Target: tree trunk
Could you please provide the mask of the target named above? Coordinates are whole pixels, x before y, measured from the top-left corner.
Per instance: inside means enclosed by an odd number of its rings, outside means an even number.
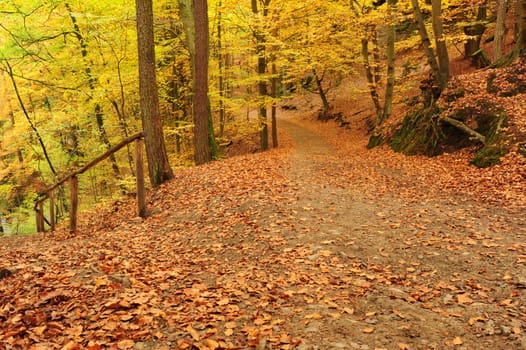
[[[365,72],[368,84],[370,94],[375,108],[375,112],[378,120],[382,117],[382,110],[377,89],[378,89],[378,80],[374,78],[376,76],[373,72],[370,62],[369,53],[369,41],[368,37],[376,30],[371,26],[367,26],[366,30],[366,34],[367,38],[362,39],[362,57],[364,62]]]
[[[497,0],[498,4],[497,13],[496,25],[495,29],[493,49],[493,60],[498,61],[502,57],[502,53],[505,31],[505,21],[506,17],[507,7],[508,0]]]
[[[194,159],[196,164],[203,164],[212,160],[210,148],[208,126],[210,111],[208,96],[208,62],[209,46],[208,9],[206,0],[194,0],[195,41],[194,77]]]
[[[387,60],[387,81],[385,94],[383,111],[381,117],[377,121],[377,125],[380,125],[391,115],[395,81],[395,51],[396,29],[395,23],[390,23],[387,27],[387,48],[386,52]],[[388,17],[392,19],[395,18],[395,7],[398,0],[387,0],[388,12]]]
[[[432,22],[435,41],[438,59],[439,72],[438,73],[439,83],[442,91],[446,86],[450,76],[449,58],[446,41],[443,32],[443,26],[441,16],[441,0],[432,0]]]
[[[436,78],[438,78],[439,68],[438,63],[436,59],[435,54],[432,48],[430,39],[427,30],[425,26],[424,18],[419,6],[418,0],[410,0],[412,1],[414,16],[418,26],[419,32],[426,56],[428,60],[428,64],[430,65],[432,71]]]
[[[222,16],[222,2],[223,1],[219,0],[217,4],[217,51],[218,71],[219,107],[219,136],[223,137],[225,124],[226,123],[225,116],[225,108],[224,101],[225,95],[224,72],[224,63],[223,46],[222,33],[223,29]]]
[[[152,186],[157,186],[173,177],[173,173],[169,165],[165,144],[159,108],[159,101],[156,78],[156,70],[153,25],[153,15],[152,0],[136,0],[137,28],[138,45],[139,67],[139,83],[140,105],[143,129],[145,133],[145,144],[148,163],[149,176]]]
[[[264,35],[258,27],[255,32],[256,42],[256,53],[258,58],[257,67],[257,72],[259,76],[258,89],[260,97],[262,100],[258,109],[258,115],[260,130],[260,134],[261,150],[264,151],[268,149],[268,134],[267,111],[265,98],[268,94],[267,87],[267,83],[263,75],[266,73],[267,65],[265,54],[265,45],[266,43]],[[252,10],[255,17],[259,16],[259,11],[257,1],[259,0],[252,0]],[[267,12],[266,6],[271,1],[266,0],[262,10],[263,16],[266,16]],[[259,26],[261,23],[258,23]]]
[[[517,24],[516,42],[514,49],[514,55],[515,57],[524,55],[526,51],[526,0],[517,0],[516,5],[516,20]]]
[[[276,103],[278,95],[278,83],[277,68],[275,62],[272,65],[272,72],[273,76],[271,82],[271,95],[273,99],[271,114],[272,132],[272,142],[273,148],[278,148],[278,140],[277,117],[277,105]]]
[[[325,120],[329,118],[329,115],[331,108],[327,95],[327,91],[323,88],[323,84],[324,74],[320,77],[317,72],[317,71],[313,69],[313,74],[318,92],[318,94],[320,97],[322,101],[322,111],[320,115],[319,116],[320,119]]]
[[[424,81],[421,85],[421,89],[424,96],[424,106],[430,106],[439,97],[442,90],[442,86],[440,82],[440,72],[439,65],[435,56],[427,30],[425,26],[424,18],[419,6],[418,0],[411,0],[414,16],[417,23],[423,47],[431,69],[431,75],[430,79]]]
[[[465,58],[471,60],[471,65],[477,68],[485,67],[488,63],[480,47],[480,43],[483,35],[486,29],[486,25],[482,23],[487,17],[487,8],[485,3],[479,6],[477,16],[477,21],[475,24],[464,27],[464,33],[469,37],[465,45]]]
[[[193,111],[194,133],[194,160],[197,165],[206,163],[210,161],[216,156],[215,152],[216,148],[211,115],[210,105],[208,97],[208,68],[209,40],[208,17],[208,8],[206,0],[183,0],[179,2],[180,15],[182,19],[187,41],[187,45],[190,52],[193,81]]]

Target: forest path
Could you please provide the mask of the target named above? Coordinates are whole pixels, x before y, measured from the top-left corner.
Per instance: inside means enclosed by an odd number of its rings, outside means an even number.
[[[449,191],[433,181],[435,177],[455,177],[454,169],[418,168],[419,157],[392,159],[379,152],[365,151],[365,135],[359,130],[334,133],[334,125],[321,126],[296,118],[280,118],[280,125],[292,139],[294,150],[289,157],[291,164],[286,174],[296,183],[298,192],[294,210],[299,211],[302,230],[297,237],[297,244],[306,244],[315,256],[321,252],[333,257],[332,266],[342,264],[351,270],[361,271],[349,281],[350,286],[362,286],[368,290],[354,304],[353,317],[311,322],[303,339],[314,344],[310,349],[438,349],[457,347],[467,349],[488,347],[497,349],[526,348],[526,338],[522,334],[526,325],[526,297],[521,289],[526,287],[525,245],[526,223],[524,206],[508,211],[505,204],[486,203],[483,199],[477,202],[469,195],[456,191]],[[342,137],[352,138],[351,142],[345,142]],[[347,146],[342,150],[337,145],[343,143]]]
[[[0,272],[10,270],[0,276],[0,349],[78,349],[82,348],[143,349],[284,349],[313,350],[352,349],[526,349],[526,254],[523,185],[514,174],[502,180],[502,188],[487,186],[494,179],[466,166],[466,159],[405,157],[382,147],[367,151],[363,120],[351,120],[350,130],[304,118],[305,111],[281,113],[282,147],[267,152],[233,157],[201,166],[177,170],[176,179],[148,193],[148,218],[135,218],[135,200],[123,199],[79,216],[79,232],[71,236],[65,226],[54,233],[0,239]]]

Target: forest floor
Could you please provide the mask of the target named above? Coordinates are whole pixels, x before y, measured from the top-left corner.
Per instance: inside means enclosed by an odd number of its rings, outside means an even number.
[[[134,200],[122,200],[83,217],[79,232],[73,236],[64,231],[1,239],[0,267],[11,271],[0,279],[0,349],[298,349],[305,350],[338,349],[526,349],[526,174],[523,166],[478,169],[468,166],[465,153],[431,158],[401,156],[384,147],[366,151],[367,137],[363,118],[356,116],[345,130],[332,123],[316,123],[301,110],[280,112],[281,148],[269,152],[238,156],[177,172],[176,179],[149,193],[150,216],[145,219],[134,218]]]

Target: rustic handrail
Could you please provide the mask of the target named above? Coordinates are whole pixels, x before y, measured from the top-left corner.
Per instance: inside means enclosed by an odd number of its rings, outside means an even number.
[[[143,166],[142,145],[142,141],[145,133],[141,132],[124,139],[119,143],[111,148],[106,152],[85,165],[81,168],[70,173],[60,180],[40,193],[35,201],[34,209],[36,213],[37,232],[41,232],[45,231],[44,225],[47,223],[53,231],[55,227],[54,210],[54,200],[53,191],[60,186],[69,181],[70,187],[70,202],[71,206],[70,213],[70,232],[76,232],[78,200],[78,175],[82,174],[132,142],[136,143],[135,152],[136,181],[137,189],[137,212],[138,216],[142,217],[146,216],[145,186]],[[50,199],[50,209],[51,223],[46,219],[44,213],[44,201]]]

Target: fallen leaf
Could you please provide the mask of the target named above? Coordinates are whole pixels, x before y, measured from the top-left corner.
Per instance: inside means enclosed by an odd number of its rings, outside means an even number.
[[[468,322],[468,323],[470,326],[476,323],[477,322],[483,322],[486,320],[482,317],[471,317]]]
[[[351,315],[355,314],[354,313],[354,309],[352,308],[345,307],[344,309],[343,307],[343,311],[348,314]]]
[[[220,299],[217,303],[217,304],[221,306],[226,305],[230,303],[230,299],[228,297],[224,297]]]
[[[453,343],[455,345],[462,345],[463,343],[462,339],[461,338],[457,336],[457,337],[454,338]]]
[[[367,327],[367,328],[362,329],[362,332],[366,334],[370,334],[374,332],[375,330],[375,329],[371,327]]]
[[[133,340],[129,339],[127,339],[119,341],[117,345],[118,349],[123,350],[130,349],[134,347],[135,343]]]
[[[473,301],[467,293],[463,294],[461,294],[457,295],[457,302],[460,304],[469,304],[473,303]]]

